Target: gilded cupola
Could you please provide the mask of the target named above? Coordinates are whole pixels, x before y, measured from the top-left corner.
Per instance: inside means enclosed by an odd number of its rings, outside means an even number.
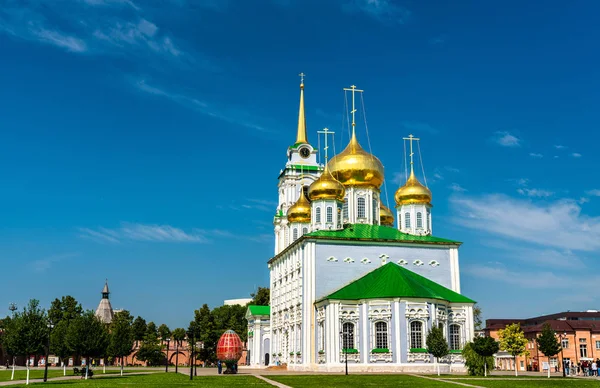
[[[287,216],[288,222],[293,223],[311,223],[311,207],[310,203],[304,194],[304,190],[300,189],[300,196],[296,203],[288,209]]]
[[[432,197],[431,191],[429,189],[419,182],[412,169],[409,177],[405,184],[396,191],[395,196],[395,201],[397,206],[408,204],[428,204],[430,205]]]
[[[355,131],[353,128],[351,140],[346,148],[329,162],[329,169],[332,175],[341,183],[345,186],[355,186],[370,187],[378,189],[382,185],[384,177],[384,168],[378,158],[364,150],[357,141]]]
[[[394,222],[394,218],[393,214],[390,209],[381,203],[380,204],[380,225],[389,226],[393,226]]]
[[[308,195],[311,201],[318,200],[334,200],[343,201],[345,196],[345,188],[339,181],[335,179],[331,173],[327,164],[326,164],[323,172],[317,180],[311,184],[308,191]]]

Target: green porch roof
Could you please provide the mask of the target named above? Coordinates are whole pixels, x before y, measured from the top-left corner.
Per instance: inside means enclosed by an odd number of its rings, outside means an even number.
[[[446,301],[453,303],[474,303],[476,302],[411,271],[394,263],[390,262],[376,269],[364,276],[320,300],[355,300],[381,298],[413,298],[434,299]]]
[[[431,236],[415,236],[404,233],[392,227],[378,225],[360,224],[350,224],[345,226],[343,230],[320,230],[309,233],[303,236],[308,238],[312,237],[330,239],[355,240],[386,241],[415,242],[443,244],[452,244],[457,245],[461,244],[460,242]]]
[[[248,308],[250,315],[257,316],[270,316],[270,306],[249,305]]]

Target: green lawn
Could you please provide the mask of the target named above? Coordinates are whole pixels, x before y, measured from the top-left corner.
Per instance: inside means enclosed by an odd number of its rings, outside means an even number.
[[[32,368],[30,371],[30,379],[39,379],[43,378],[44,373],[44,369]],[[10,369],[0,371],[0,382],[10,380],[12,371]],[[63,370],[49,369],[48,372],[48,378],[57,377],[63,377]],[[15,380],[22,380],[26,379],[26,370],[22,369],[16,369],[15,372]],[[113,370],[107,369],[105,374],[110,374],[121,373],[117,370]],[[68,377],[73,375],[73,368],[67,368],[66,372]],[[99,375],[103,374],[102,372],[102,368],[96,368],[98,369],[93,369],[94,373]]]
[[[274,387],[257,378],[252,376],[230,376],[226,375],[216,376],[199,376],[190,381],[188,376],[174,373],[155,373],[157,374],[120,376],[116,377],[95,378],[86,381],[80,379],[57,381],[49,381],[46,385],[72,387],[83,386],[92,388],[127,387],[164,387],[193,386],[200,386],[204,388],[223,387],[242,387],[246,388],[261,387]],[[25,385],[13,385],[9,387],[28,387]]]
[[[466,379],[450,380],[453,381],[489,388],[515,388],[513,387],[524,388],[534,387],[537,388],[552,388],[599,387],[600,383],[597,379],[583,379],[567,378],[535,379],[527,380],[524,378],[513,378],[509,380],[492,379],[488,380],[470,379]]]
[[[322,388],[337,387],[406,387],[410,386],[421,387],[447,387],[451,386],[458,387],[458,385],[416,377],[405,375],[346,375],[335,375],[288,375],[264,376],[270,379],[295,388],[314,387]]]

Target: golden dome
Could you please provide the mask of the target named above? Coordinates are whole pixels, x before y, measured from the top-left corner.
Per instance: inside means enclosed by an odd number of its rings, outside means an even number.
[[[308,195],[311,201],[324,199],[331,200],[336,200],[343,201],[345,194],[345,188],[341,183],[332,176],[327,165],[326,165],[322,175],[314,182],[309,186]]]
[[[355,131],[353,130],[351,140],[346,148],[329,162],[329,168],[333,176],[341,183],[345,186],[358,186],[379,188],[382,185],[384,177],[384,169],[378,158],[367,152],[361,147],[356,138]]]
[[[395,201],[397,206],[405,204],[430,204],[432,197],[431,191],[426,187],[419,182],[414,173],[411,169],[411,173],[405,185],[401,187],[396,191],[395,196]]]
[[[394,222],[394,218],[393,214],[389,208],[382,204],[380,204],[380,225],[389,226],[393,226]]]
[[[287,213],[287,218],[290,223],[311,223],[311,206],[309,202],[306,198],[304,194],[304,190],[302,188],[300,191],[300,196],[296,203],[290,207]]]

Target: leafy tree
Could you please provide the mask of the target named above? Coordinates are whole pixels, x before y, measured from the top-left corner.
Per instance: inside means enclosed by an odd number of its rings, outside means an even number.
[[[462,355],[465,360],[465,365],[467,368],[469,375],[476,376],[485,376],[485,369],[487,364],[493,364],[495,359],[491,356],[482,357],[474,350],[472,341],[463,346]]]
[[[484,376],[487,376],[487,362],[493,355],[499,351],[499,344],[496,340],[491,337],[476,337],[471,345],[472,348],[475,353],[482,358],[483,362],[484,370]]]
[[[548,378],[550,378],[550,357],[557,355],[561,351],[561,347],[555,332],[547,322],[543,326],[541,333],[536,339],[537,344],[539,349],[544,355],[548,357]]]
[[[248,303],[251,305],[269,306],[270,304],[270,289],[267,287],[258,287],[256,293],[251,293],[252,301]]]
[[[202,342],[204,346],[198,351],[198,358],[206,362],[216,360],[216,345],[219,338],[216,333],[212,314],[207,304],[204,304],[201,308],[195,311],[195,316],[194,321],[197,329],[195,340]],[[190,329],[188,326],[188,338],[190,338],[189,333]]]
[[[439,360],[442,357],[446,356],[449,352],[448,344],[444,336],[442,329],[434,326],[429,332],[426,339],[426,344],[428,353],[432,354],[436,359],[438,377],[440,375]]]
[[[171,331],[166,324],[161,324],[158,329],[158,334],[161,340],[161,341],[165,341],[171,338]]]
[[[148,323],[146,329],[146,335],[149,334],[153,334],[158,337],[158,331],[157,327],[155,323],[151,321],[151,322]]]
[[[69,325],[66,336],[66,343],[75,355],[86,357],[86,380],[91,358],[105,356],[109,343],[109,334],[106,325],[95,315],[93,311],[88,310],[79,317],[73,320]]]
[[[72,296],[68,295],[69,296],[64,296],[60,299],[56,298],[51,304],[51,306],[48,312],[48,316],[51,322],[56,326],[61,320],[65,319],[70,321],[80,316],[83,312],[82,306]]]
[[[136,342],[136,345],[139,345],[139,342],[143,340],[143,339],[146,334],[147,329],[147,325],[145,320],[139,316],[138,316],[133,323],[132,329],[133,331],[134,338]]]
[[[195,320],[191,320],[186,333],[188,340],[188,347],[190,358],[190,367],[195,366],[196,362],[200,349],[197,348],[196,344],[199,340],[200,336],[200,330],[199,326]]]
[[[182,344],[182,342],[186,337],[186,333],[185,329],[181,328],[177,328],[173,330],[172,335],[174,342],[175,340],[176,348],[176,355],[175,368],[176,374],[178,371],[178,358],[179,348]]]
[[[518,370],[516,357],[523,354],[526,350],[526,346],[528,342],[524,335],[524,334],[518,323],[514,323],[505,327],[505,329],[499,330],[499,336],[500,348],[506,351],[514,357],[515,369],[515,376],[519,375],[518,374]]]
[[[151,366],[161,365],[164,358],[162,351],[162,347],[160,344],[157,334],[154,332],[149,330],[143,340],[143,342],[136,356],[139,360],[147,362],[148,365]]]
[[[482,316],[482,311],[481,307],[476,304],[473,307],[474,326],[475,330],[481,330],[483,325]]]
[[[57,356],[63,361],[63,374],[66,375],[66,361],[72,354],[71,348],[67,345],[66,338],[70,323],[67,319],[61,319],[54,327],[51,333],[50,338],[50,351]]]
[[[108,355],[116,358],[120,358],[121,370],[121,376],[123,373],[123,357],[129,355],[133,348],[134,343],[133,322],[133,317],[128,311],[124,310],[115,314],[110,326],[110,333],[108,351]]]

